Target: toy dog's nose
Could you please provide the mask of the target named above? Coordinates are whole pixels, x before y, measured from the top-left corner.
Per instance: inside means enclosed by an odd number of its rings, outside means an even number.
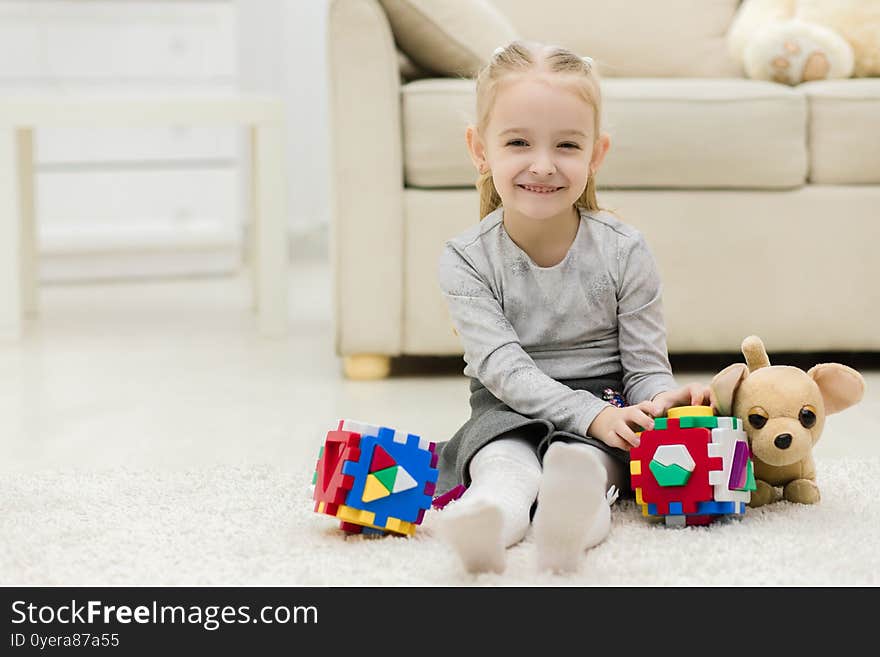
[[[780,449],[787,449],[791,445],[792,439],[791,434],[784,433],[777,436],[774,441],[775,446]]]

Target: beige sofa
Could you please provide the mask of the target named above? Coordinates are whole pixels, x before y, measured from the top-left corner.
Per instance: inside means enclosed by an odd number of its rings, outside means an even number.
[[[727,51],[725,37],[738,0],[643,0],[620,3],[609,0],[492,0],[522,37],[561,44],[598,61],[603,75],[604,122],[613,144],[599,178],[599,203],[642,231],[653,249],[663,277],[670,353],[736,352],[746,334],[760,334],[770,352],[879,351],[880,342],[880,78],[813,82],[794,87],[745,79]],[[335,303],[335,346],[349,376],[359,378],[387,375],[390,357],[405,355],[451,355],[463,353],[435,281],[437,260],[444,241],[479,220],[475,176],[464,145],[464,129],[473,116],[474,82],[460,77],[405,79],[387,12],[378,0],[334,0],[329,9],[329,59],[333,185],[331,241]]]

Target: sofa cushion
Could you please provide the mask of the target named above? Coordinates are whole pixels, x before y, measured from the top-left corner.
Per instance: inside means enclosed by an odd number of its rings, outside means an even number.
[[[880,204],[880,185],[806,185],[792,191],[733,190],[605,190],[598,195],[599,203],[642,232],[656,259],[663,284],[663,303],[670,352],[735,352],[746,334],[759,334],[771,350],[771,358],[783,351],[880,351],[880,333],[877,328],[878,295],[874,282],[880,279],[880,260],[876,256],[876,209]],[[404,224],[402,353],[427,355],[463,353],[460,338],[453,334],[451,320],[437,282],[438,263],[445,241],[478,222],[478,196],[475,190],[408,190],[403,193]],[[339,267],[361,271],[375,260],[366,248],[361,260],[339,262]],[[365,288],[364,295],[371,298],[384,292]]]
[[[429,77],[433,77],[433,75],[420,68],[404,53],[398,49],[396,50],[397,60],[401,83],[403,84],[415,80]]]
[[[472,76],[487,62],[496,48],[518,38],[518,34],[510,22],[487,0],[445,0],[441,3],[434,0],[380,0],[388,18],[397,45],[418,67],[442,76]]]
[[[593,56],[604,76],[625,77],[732,77],[739,75],[740,67],[727,50],[726,35],[740,0],[541,0],[492,0],[525,38],[561,45],[572,49],[579,54]]]
[[[867,78],[813,82],[799,86],[807,96],[809,108],[810,182],[822,184],[854,184],[859,183],[880,184],[880,78]]]
[[[603,79],[602,86],[604,98],[604,128],[611,136],[612,147],[598,178],[599,187],[641,188],[650,187],[713,188],[789,188],[805,183],[807,170],[806,135],[806,96],[800,91],[778,84],[744,79],[681,79]],[[475,100],[472,80],[426,79],[406,84],[402,89],[405,183],[413,187],[466,187],[475,184],[476,175],[465,146],[464,131],[473,118]]]

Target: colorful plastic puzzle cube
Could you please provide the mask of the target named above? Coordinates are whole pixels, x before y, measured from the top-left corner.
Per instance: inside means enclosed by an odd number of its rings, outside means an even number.
[[[439,472],[435,444],[415,435],[392,428],[343,419],[338,421],[336,429],[328,431],[318,459],[313,479],[315,511],[335,517],[341,521],[340,528],[347,533],[414,535],[416,525],[421,524],[426,510],[430,508]]]
[[[630,450],[631,483],[644,515],[662,517],[668,526],[705,525],[722,515],[743,515],[750,498],[751,491],[757,489],[746,435],[739,418],[714,416],[709,406],[686,406],[670,409],[666,418],[656,418],[654,430],[640,432],[640,445]]]

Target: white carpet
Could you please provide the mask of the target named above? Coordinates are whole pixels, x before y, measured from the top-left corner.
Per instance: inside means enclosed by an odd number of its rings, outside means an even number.
[[[315,514],[305,494],[310,474],[284,472],[270,466],[173,472],[140,471],[3,473],[0,479],[0,583],[14,585],[174,585],[533,586],[726,585],[855,586],[880,584],[880,508],[876,497],[880,478],[880,458],[819,462],[819,483],[824,495],[820,505],[809,507],[781,502],[708,527],[673,529],[647,522],[632,501],[615,504],[611,537],[584,556],[579,571],[564,577],[536,572],[531,537],[508,552],[508,569],[503,575],[468,576],[432,534],[432,525],[440,511],[430,511],[413,538],[344,536],[333,518]]]

